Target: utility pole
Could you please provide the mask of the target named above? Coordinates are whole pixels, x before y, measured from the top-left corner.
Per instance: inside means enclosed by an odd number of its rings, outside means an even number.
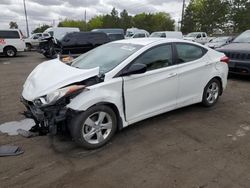
[[[84,18],[85,24],[85,31],[87,31],[87,13],[85,8]]]
[[[183,27],[184,14],[185,4],[185,0],[183,0],[182,12],[181,23],[181,32]]]
[[[23,0],[24,8],[25,13],[26,25],[27,37],[29,37],[29,30],[28,23],[27,14],[26,7],[25,0]]]

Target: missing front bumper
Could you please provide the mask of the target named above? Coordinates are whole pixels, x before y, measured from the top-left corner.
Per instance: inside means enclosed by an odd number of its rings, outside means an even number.
[[[23,113],[25,117],[33,119],[35,121],[36,125],[32,128],[34,132],[36,131],[40,133],[40,135],[45,135],[49,133],[52,134],[56,134],[59,132],[57,131],[65,130],[66,128],[66,123],[68,118],[71,117],[71,111],[66,108],[65,106],[61,105],[57,105],[49,106],[42,108],[37,107],[31,102],[24,99],[21,99],[21,101],[25,106],[27,110]]]

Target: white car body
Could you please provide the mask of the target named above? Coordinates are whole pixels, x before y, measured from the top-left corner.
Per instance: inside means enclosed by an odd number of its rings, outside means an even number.
[[[183,35],[182,32],[176,31],[157,31],[159,32],[155,32],[151,33],[150,37],[154,37],[167,38],[183,39]]]
[[[17,53],[18,52],[23,52],[25,49],[25,44],[22,33],[21,32],[19,29],[6,29],[4,30],[0,30],[0,53],[4,53],[6,48],[11,47],[15,49]]]
[[[95,104],[103,103],[112,104],[118,109],[122,122],[122,127],[124,127],[150,117],[202,101],[203,92],[205,87],[211,79],[218,78],[221,82],[222,91],[226,88],[228,71],[228,65],[220,61],[225,55],[223,53],[217,52],[207,47],[191,42],[175,39],[149,38],[145,39],[136,39],[116,41],[112,43],[121,43],[125,45],[131,44],[142,45],[140,49],[127,58],[112,70],[106,73],[104,81],[88,87],[88,91],[84,91],[71,100],[66,108],[77,111],[85,111]],[[39,65],[34,69],[25,82],[22,94],[24,99],[31,102],[58,89],[73,83],[99,75],[99,68],[87,69],[79,69],[62,63],[59,59],[49,61],[45,62]],[[189,44],[206,50],[206,53],[201,58],[188,62],[148,71],[142,74],[138,74],[127,76],[115,76],[135,59],[146,51],[154,47],[165,44],[173,44]]]

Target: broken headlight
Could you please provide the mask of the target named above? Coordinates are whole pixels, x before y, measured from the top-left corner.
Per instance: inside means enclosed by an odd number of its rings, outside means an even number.
[[[70,95],[78,91],[82,91],[85,87],[84,85],[70,85],[72,86],[65,87],[57,90],[42,97],[38,98],[33,101],[36,106],[42,106],[51,105],[53,104],[63,97],[66,96]]]

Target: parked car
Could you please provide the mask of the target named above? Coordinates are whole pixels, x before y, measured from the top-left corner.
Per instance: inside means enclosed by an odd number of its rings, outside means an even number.
[[[110,40],[106,34],[101,32],[74,32],[66,34],[61,40],[58,40],[52,37],[47,39],[42,42],[40,42],[39,48],[39,52],[43,54],[46,57],[51,58],[56,57],[57,54],[81,54],[86,52],[96,47],[106,43],[110,42]]]
[[[237,74],[246,75],[250,76],[250,30],[247,30],[233,40],[232,43],[231,43],[220,48],[216,49],[217,50],[224,53],[230,58],[229,65],[229,72],[232,73]]]
[[[135,28],[128,28],[126,32],[125,38],[129,39],[130,38],[144,38],[149,37],[149,32],[146,31],[146,30]]]
[[[30,36],[31,37],[25,39],[26,48],[27,50],[31,50],[31,49],[39,46],[39,43],[41,39],[45,38],[49,38],[50,36],[50,34],[48,33],[34,33],[34,34]]]
[[[17,52],[23,52],[25,49],[25,44],[22,32],[18,29],[6,29],[4,30],[0,30],[0,53],[3,53],[5,56],[12,57],[16,56]]]
[[[213,39],[209,42],[205,44],[207,46],[213,49],[219,48],[232,42],[233,38],[232,36],[221,36],[223,37],[218,37]]]
[[[207,34],[208,33],[202,32],[194,32],[190,33],[183,38],[186,40],[196,42],[201,44],[205,44],[210,41],[210,39]]]
[[[94,29],[90,31],[93,32],[102,32],[106,33],[108,37],[109,37],[111,41],[120,40],[124,39],[124,30],[119,28],[105,28],[103,29]]]
[[[166,38],[170,38],[183,39],[183,35],[182,32],[174,31],[157,31],[159,32],[155,32],[151,33],[150,37],[155,37]]]
[[[93,149],[101,146],[108,142],[117,130],[150,117],[185,106],[201,102],[208,107],[215,105],[225,88],[227,83],[228,65],[227,66],[228,58],[223,54],[201,45],[183,40],[173,39],[150,38],[146,39],[140,39],[122,40],[109,43],[96,48],[73,60],[70,65],[63,63],[58,59],[45,62],[37,66],[31,73],[25,82],[22,94],[22,100],[28,110],[27,114],[38,122],[37,127],[45,129],[55,134],[61,125],[65,122],[75,142],[84,147],[89,149]]]

